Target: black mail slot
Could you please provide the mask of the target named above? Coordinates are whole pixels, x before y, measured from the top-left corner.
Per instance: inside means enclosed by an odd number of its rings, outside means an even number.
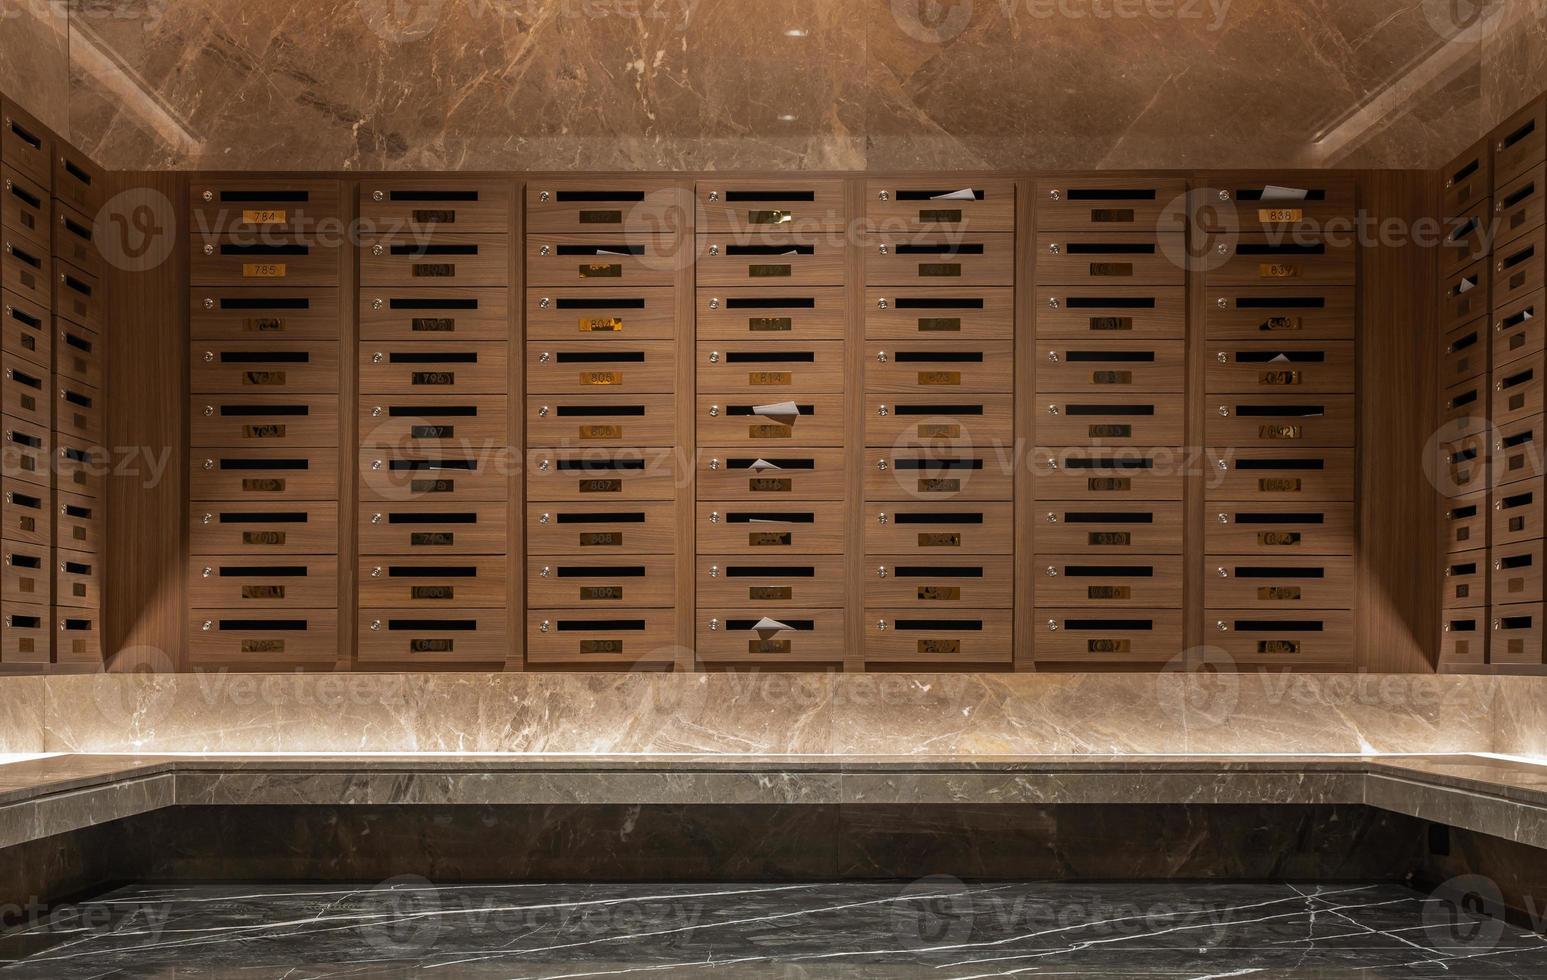
[[[388,513],[388,523],[393,525],[432,524],[477,524],[477,514],[469,512],[437,512],[435,513]],[[564,523],[565,519],[562,514],[559,519],[560,523]]]
[[[249,577],[306,577],[309,573],[308,567],[304,565],[278,565],[274,566],[238,566],[234,567],[222,566],[218,569],[219,576],[223,578],[228,577],[234,578]]]
[[[1522,568],[1529,568],[1534,564],[1532,555],[1528,554],[1522,554],[1523,555],[1510,556],[1499,559],[1498,566],[1501,570],[1508,570]]]
[[[309,460],[302,458],[287,459],[283,458],[267,459],[230,459],[222,458],[219,462],[220,469],[237,471],[246,470],[309,470]]]
[[[646,359],[644,351],[625,351],[561,352],[556,355],[556,362],[561,364],[568,363],[643,363]]]
[[[94,348],[94,344],[87,338],[67,329],[61,331],[61,336],[67,345],[76,349],[84,353],[91,353]]]
[[[273,512],[271,513],[219,513],[217,518],[219,524],[300,524],[309,523],[310,515],[305,512]],[[70,516],[90,518],[90,511],[84,508],[75,508],[85,513],[74,514]]]
[[[219,414],[224,417],[280,416],[289,417],[302,417],[309,416],[309,406],[305,404],[293,405],[254,405],[222,404],[219,409]]]
[[[15,430],[12,430],[7,433],[8,438],[14,443],[31,448],[41,448],[42,444],[42,438],[27,433]]]
[[[1475,459],[1479,456],[1479,448],[1472,446],[1449,455],[1449,462],[1454,464],[1469,461]]]
[[[6,564],[14,567],[28,569],[39,569],[42,565],[42,561],[41,557],[37,556],[18,554],[6,554]]]
[[[936,405],[917,405],[899,404],[894,406],[893,410],[897,416],[980,416],[984,414],[984,406],[980,404]]]
[[[90,408],[94,405],[94,401],[89,395],[70,389],[62,389],[61,393],[64,401],[81,408]]]
[[[1154,351],[1092,351],[1070,350],[1064,353],[1065,360],[1072,363],[1092,362],[1152,363],[1157,359]]]
[[[388,577],[393,578],[475,578],[478,574],[477,566],[388,566]]]
[[[435,298],[415,297],[389,300],[389,309],[410,311],[419,310],[468,310],[475,311],[479,309],[480,301],[476,298]]]
[[[311,306],[310,299],[305,297],[265,296],[258,297],[222,297],[219,301],[220,310],[308,310]]]
[[[725,299],[726,309],[814,309],[817,301],[813,298],[794,297],[790,298],[771,298],[742,297]]]
[[[1324,243],[1305,244],[1293,243],[1267,243],[1243,242],[1236,247],[1237,254],[1248,256],[1318,256],[1326,253],[1327,247]]]
[[[1504,258],[1500,264],[1500,271],[1511,269],[1528,261],[1536,255],[1536,249],[1533,243],[1524,248]]]
[[[254,203],[271,202],[304,203],[309,201],[309,190],[233,190],[221,190],[218,197],[222,203]]]
[[[61,279],[65,286],[70,289],[87,297],[91,296],[94,290],[89,284],[67,273],[62,275]]]
[[[1537,189],[1537,183],[1533,180],[1528,182],[1513,194],[1505,196],[1502,200],[1503,208],[1510,208],[1526,200],[1535,194]]]
[[[560,459],[557,464],[558,471],[592,472],[597,471],[644,471],[647,463],[642,459],[628,458],[626,459]]]
[[[814,578],[816,573],[814,566],[726,566],[725,575],[732,578],[741,577],[753,578],[786,577]]]
[[[940,362],[963,363],[982,363],[985,355],[980,351],[957,351],[941,352],[897,351],[892,356],[897,363],[913,363],[922,362],[933,363]]]
[[[1064,621],[1065,630],[1078,632],[1083,631],[1109,630],[1114,631],[1145,631],[1154,629],[1154,622],[1150,619],[1069,619]]]
[[[476,471],[479,467],[478,461],[474,459],[446,459],[444,460],[392,460],[389,464],[389,469],[395,471],[432,471],[447,470]]]
[[[767,256],[798,255],[807,256],[815,254],[815,245],[792,244],[754,245],[726,245],[725,250],[727,255],[738,256]]]
[[[926,190],[917,189],[913,190],[899,190],[894,192],[897,201],[934,201],[950,196],[951,199],[960,199],[961,190]],[[985,196],[985,191],[975,189],[970,191],[974,200],[983,200]]]
[[[621,416],[642,417],[647,413],[644,405],[630,405],[628,406],[559,406],[556,413],[560,417],[588,417]]]
[[[557,523],[561,524],[580,523],[645,523],[645,516],[644,512],[620,512],[618,513],[560,513],[557,517]]]
[[[414,202],[476,202],[480,200],[480,193],[475,189],[443,190],[422,189],[418,190],[389,190],[389,199],[393,201]]]
[[[981,298],[942,298],[920,297],[905,297],[894,299],[893,304],[898,309],[966,309],[981,310],[985,308],[985,300]]]
[[[1505,376],[1500,383],[1501,388],[1505,389],[1529,382],[1534,378],[1534,369],[1528,369],[1511,375]]]
[[[636,631],[643,631],[646,627],[645,620],[639,619],[572,620],[561,620],[557,621],[556,626],[559,632]]]
[[[894,464],[898,470],[982,470],[984,466],[982,459],[897,459]]]
[[[1479,331],[1474,329],[1451,343],[1446,348],[1446,353],[1455,353],[1473,346],[1479,342],[1481,335]],[[1505,319],[1503,327],[1512,326],[1521,322],[1526,318],[1523,313]]]
[[[41,271],[43,264],[42,260],[37,256],[14,244],[8,242],[6,245],[7,252],[24,263],[31,266],[36,270]]]
[[[7,493],[7,501],[14,504],[31,509],[38,509],[42,507],[43,503],[42,499],[38,497],[18,492],[13,491]]]
[[[41,198],[28,192],[22,185],[13,181],[10,184],[9,191],[12,195],[20,200],[29,208],[34,209],[40,208],[43,202]]]
[[[1320,417],[1326,414],[1325,406],[1317,405],[1236,405],[1233,410],[1238,417],[1286,417],[1309,418]]]
[[[1067,577],[1119,577],[1154,578],[1154,569],[1150,566],[1105,566],[1065,565],[1063,574]]]
[[[16,629],[37,629],[42,625],[41,617],[21,615],[11,615],[6,618],[6,624]]]
[[[1088,404],[1068,404],[1064,410],[1067,416],[1120,416],[1149,417],[1156,415],[1156,408],[1152,405],[1114,405]]]
[[[480,246],[476,244],[462,243],[450,244],[414,243],[412,244],[395,244],[390,247],[390,254],[396,256],[475,256],[479,254]]]
[[[1150,243],[1107,243],[1093,242],[1089,243],[1071,242],[1065,246],[1067,253],[1073,255],[1094,255],[1117,254],[1150,255],[1157,253],[1157,245]],[[1104,305],[1113,305],[1112,301],[1106,301]]]
[[[1534,501],[1534,493],[1527,492],[1504,497],[1499,503],[1499,509],[1506,510],[1529,505]],[[1464,517],[1475,516],[1477,510],[1475,505],[1467,508],[1456,508],[1451,511],[1452,517]]]
[[[891,570],[895,578],[982,578],[984,574],[983,566],[896,566]]]
[[[1459,632],[1476,632],[1480,625],[1476,619],[1459,619],[1446,621],[1446,631]]]
[[[1318,567],[1281,567],[1259,566],[1236,566],[1233,571],[1236,578],[1256,578],[1261,579],[1284,578],[1297,578],[1324,579],[1326,575],[1325,569]]]
[[[1534,305],[1525,308],[1505,318],[1500,322],[1499,329],[1502,331],[1510,329],[1532,319],[1537,315]],[[1478,336],[1474,333],[1468,336],[1474,339]],[[1457,345],[1453,345],[1451,350],[1457,349]]]
[[[556,301],[556,308],[563,310],[622,309],[644,309],[646,305],[646,300],[642,298],[600,298],[596,299],[582,298],[561,298]]]
[[[935,244],[927,243],[925,244],[899,244],[895,246],[896,253],[900,255],[981,255],[985,253],[985,246],[981,243],[941,243]]]
[[[1297,470],[1301,469],[1316,470],[1321,470],[1325,468],[1325,459],[1261,459],[1251,460],[1237,460],[1235,465],[1238,470]]]
[[[33,316],[20,308],[12,306],[8,306],[5,310],[6,314],[29,328],[36,329],[42,327],[42,319],[38,317]]]
[[[1446,575],[1454,577],[1463,577],[1476,574],[1478,570],[1478,566],[1476,561],[1451,564],[1446,570]]]
[[[934,513],[909,513],[904,512],[895,514],[894,519],[897,524],[962,524],[983,525],[985,516],[980,512]]]
[[[557,577],[562,578],[630,577],[635,578],[645,577],[646,573],[645,565],[591,566],[572,567],[560,565],[557,571]]]
[[[477,406],[466,406],[449,405],[432,407],[420,406],[388,406],[387,413],[389,417],[419,417],[423,416],[446,417],[476,417],[480,414]]]
[[[1536,129],[1536,120],[1534,116],[1519,128],[1504,137],[1501,141],[1500,150],[1508,150],[1533,134]]]
[[[42,386],[42,382],[40,378],[19,370],[11,369],[6,374],[7,379],[34,389],[41,390]]]
[[[729,512],[725,515],[727,523],[735,524],[740,523],[796,523],[811,524],[815,522],[815,515],[810,512],[757,512],[751,513]]]
[[[247,244],[224,242],[219,245],[220,254],[231,256],[305,256],[311,254],[311,245],[303,243]]]
[[[1481,227],[1481,220],[1475,216],[1471,216],[1455,222],[1455,226],[1446,240],[1451,243],[1459,242]]]
[[[1264,188],[1254,188],[1250,189],[1238,189],[1234,191],[1235,196],[1238,201],[1262,201],[1264,192]],[[1314,201],[1323,201],[1327,198],[1325,189],[1306,189],[1303,200]]]
[[[247,631],[305,631],[310,627],[306,619],[220,619],[218,625],[220,630]]]
[[[645,246],[641,245],[613,244],[597,244],[593,245],[583,244],[556,245],[558,256],[591,256],[620,255],[641,256],[645,254]]]
[[[815,353],[808,351],[774,351],[762,352],[734,351],[724,354],[726,363],[780,363],[784,362],[805,363],[815,363]]]
[[[240,364],[267,363],[309,363],[310,356],[308,351],[222,351],[219,356],[221,363]]]
[[[645,192],[641,191],[606,190],[561,190],[556,193],[556,200],[560,202],[640,202],[645,200]]]
[[[1070,296],[1064,300],[1065,307],[1071,309],[1124,309],[1147,310],[1154,309],[1158,303],[1155,297],[1092,297]]]
[[[756,629],[759,619],[726,619],[725,624],[727,631],[750,631]],[[814,620],[808,619],[779,619],[780,624],[796,631],[812,631],[815,626]]]
[[[1085,458],[1081,457],[1074,457],[1065,461],[1064,465],[1071,469],[1126,469],[1130,470],[1151,469],[1155,466],[1153,459],[1131,458],[1120,458],[1106,459],[1098,457]]]
[[[1236,620],[1233,625],[1237,632],[1321,632],[1325,628],[1322,620]]]
[[[984,627],[981,619],[899,619],[894,621],[894,628],[900,631],[981,631]]]
[[[1283,351],[1273,350],[1257,351],[1234,351],[1233,356],[1236,363],[1253,364],[1283,362],[1306,363],[1324,363],[1327,355],[1324,351]]]
[[[388,629],[394,631],[475,631],[478,627],[478,621],[474,619],[389,619],[386,624]]]
[[[728,416],[752,416],[762,414],[754,411],[755,406],[739,406],[734,405],[726,407],[725,411]],[[797,404],[797,414],[805,416],[815,416],[815,407],[811,404]]]
[[[1066,524],[1108,524],[1113,523],[1150,524],[1154,523],[1154,514],[1149,512],[1066,512],[1063,519]]]
[[[815,461],[810,458],[783,458],[749,457],[747,458],[727,458],[726,463],[727,469],[748,469],[760,462],[768,463],[782,470],[798,469],[803,470],[810,470],[815,468]]]
[[[476,364],[479,358],[477,352],[436,352],[416,353],[392,352],[389,356],[389,363],[418,364]]]
[[[1477,401],[1481,393],[1476,388],[1472,388],[1447,401],[1447,407],[1452,408],[1456,408]]]
[[[1499,628],[1507,630],[1524,629],[1531,629],[1533,622],[1533,617],[1529,616],[1500,617],[1499,624]]]
[[[758,190],[756,191],[726,191],[724,197],[727,202],[802,201],[814,202],[816,194],[812,191],[778,190]]]

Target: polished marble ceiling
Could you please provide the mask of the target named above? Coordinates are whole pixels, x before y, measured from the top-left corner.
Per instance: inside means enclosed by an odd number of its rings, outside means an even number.
[[[1476,25],[1467,0],[122,0],[0,0],[0,84],[109,167],[237,169],[770,169],[843,170],[1309,166],[1434,167],[1547,83],[1547,0],[1497,0]]]

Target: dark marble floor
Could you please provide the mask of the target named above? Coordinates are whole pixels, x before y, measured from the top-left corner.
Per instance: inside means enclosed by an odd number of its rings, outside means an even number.
[[[285,980],[397,977],[547,978],[627,975],[814,978],[821,977],[1354,977],[1547,978],[1547,937],[1476,913],[1477,902],[1390,885],[963,883],[942,877],[905,884],[713,885],[521,885],[436,887],[420,879],[406,878],[359,888],[284,885],[128,887],[56,913],[48,923],[0,938],[0,977],[11,978],[219,977]]]

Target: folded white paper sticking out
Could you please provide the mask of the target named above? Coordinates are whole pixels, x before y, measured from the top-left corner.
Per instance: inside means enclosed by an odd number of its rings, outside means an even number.
[[[1302,201],[1307,199],[1309,193],[1307,189],[1286,187],[1272,184],[1264,186],[1260,199],[1263,202],[1290,201]]]
[[[790,631],[794,628],[765,616],[757,622],[753,628],[764,640],[780,632]]]
[[[797,255],[801,254],[799,248],[792,248],[782,253],[780,252],[781,256],[788,256]]]
[[[1280,353],[1271,359],[1270,363],[1289,363],[1290,359],[1286,354]]]
[[[622,251],[603,249],[597,249],[594,254],[598,256],[629,257],[631,253],[626,251]]]
[[[1472,278],[1464,278],[1457,289],[1458,293],[1466,293],[1477,287],[1478,281]]]
[[[974,189],[970,188],[966,188],[960,190],[932,196],[930,200],[976,200],[976,193]]]
[[[749,465],[748,469],[755,471],[776,470],[783,469],[778,465],[763,459],[759,458]]]
[[[753,406],[752,412],[757,415],[771,417],[796,417],[800,414],[798,404],[792,401]]]
[[[756,517],[747,519],[747,523],[752,524],[773,524],[782,523],[781,521],[765,518],[754,518]]]

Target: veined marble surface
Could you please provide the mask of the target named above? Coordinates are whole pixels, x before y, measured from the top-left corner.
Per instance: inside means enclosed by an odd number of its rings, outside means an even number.
[[[1499,0],[1520,15],[1498,30],[1475,30],[1470,18],[1483,4],[1427,0],[586,0],[272,0],[250,5],[208,0],[72,0],[69,27],[68,135],[110,169],[864,170],[1326,166],[1436,167],[1547,83],[1542,51],[1543,0]],[[39,30],[1,36],[0,69],[34,58]],[[1,0],[23,16],[44,4]]]
[[[224,752],[687,754],[863,756],[1458,753],[1496,750],[1494,703],[1499,684],[1518,680],[1455,675],[1123,674],[1058,675],[584,674],[124,674],[60,677],[26,683],[0,678],[0,714],[20,717],[12,750],[89,753]]]
[[[1033,976],[1222,978],[1243,976],[1537,978],[1547,972],[1547,937],[1478,916],[1453,917],[1455,900],[1393,884],[967,883],[941,876],[904,883],[794,883],[694,885],[582,884],[440,886],[407,875],[368,887],[253,885],[138,886],[113,891],[10,939],[11,948],[33,954],[0,976],[56,979],[172,975],[292,978],[448,976],[480,978],[664,975],[673,977],[966,978]]]

